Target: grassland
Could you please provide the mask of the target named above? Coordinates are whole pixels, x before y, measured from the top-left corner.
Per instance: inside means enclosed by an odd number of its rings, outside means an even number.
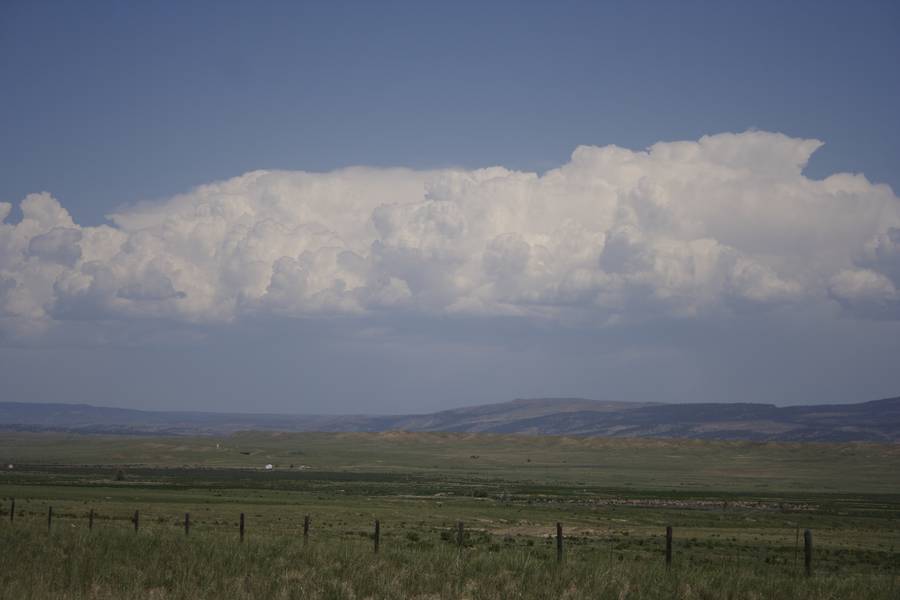
[[[0,433],[0,462],[15,465],[0,475],[1,598],[271,598],[601,598],[895,598],[900,589],[900,447],[893,445],[819,445],[390,433],[370,434],[238,434],[221,438],[151,438]],[[803,578],[797,532],[811,528],[815,538],[814,577]],[[674,565],[666,571],[663,559],[665,525],[675,528]],[[563,524],[566,536],[565,561],[557,566],[553,534],[556,521]],[[381,553],[372,554],[372,522],[381,520]],[[466,524],[465,548],[457,549],[453,529],[459,519]],[[246,514],[246,541],[238,542],[238,516]],[[310,538],[303,543],[303,516],[312,516]],[[191,513],[192,531],[187,537],[182,530],[185,512]],[[9,523],[9,499],[16,498],[16,521]],[[87,531],[87,511],[96,511],[94,531]],[[141,517],[138,533],[130,520],[137,509]],[[47,531],[47,510],[54,509],[53,529]]]

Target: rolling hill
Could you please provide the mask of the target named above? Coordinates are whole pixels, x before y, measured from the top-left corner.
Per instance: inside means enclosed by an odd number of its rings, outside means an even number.
[[[153,411],[102,407],[80,404],[0,402],[0,428],[10,430],[149,435],[215,434],[246,430],[281,431],[322,431],[373,432],[390,430],[614,437],[659,437],[769,441],[870,442],[900,442],[900,397],[861,403],[780,407],[761,403],[698,403],[676,404],[612,402],[572,398],[519,399],[507,402],[455,409],[426,414],[398,415],[310,415]]]

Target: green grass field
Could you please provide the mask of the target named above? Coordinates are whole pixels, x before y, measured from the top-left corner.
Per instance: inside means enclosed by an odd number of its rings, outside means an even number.
[[[370,434],[241,434],[225,437],[161,438],[0,433],[0,464],[15,466],[0,475],[1,598],[604,598],[896,598],[900,592],[900,446],[864,444],[822,445],[390,433]],[[808,527],[814,534],[814,577],[805,578],[797,531]],[[673,565],[667,571],[664,562],[665,525],[674,526]],[[564,524],[565,560],[557,565],[554,535],[556,522]],[[372,525],[381,521],[381,553],[373,554]],[[456,547],[456,521],[465,523],[465,547]],[[247,518],[244,543],[237,537],[240,512]],[[302,529],[306,514],[313,520],[309,538],[304,544]],[[184,536],[184,513],[191,513],[192,532]],[[87,531],[88,511],[95,510],[94,530]],[[46,515],[51,505],[55,516],[49,533]],[[137,534],[131,520],[136,509],[141,517]],[[8,519],[11,499],[16,501],[15,521]]]

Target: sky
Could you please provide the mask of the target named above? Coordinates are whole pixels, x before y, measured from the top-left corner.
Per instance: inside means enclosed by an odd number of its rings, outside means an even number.
[[[424,412],[522,397],[572,396],[625,401],[815,403],[855,402],[900,395],[900,69],[900,9],[895,2],[591,2],[69,3],[9,1],[0,8],[0,400],[80,403],[141,408],[310,413]]]

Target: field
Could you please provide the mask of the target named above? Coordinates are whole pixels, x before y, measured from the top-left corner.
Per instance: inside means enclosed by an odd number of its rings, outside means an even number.
[[[400,433],[364,434],[237,434],[225,437],[160,438],[1,433],[0,594],[2,598],[867,598],[896,598],[900,590],[900,446],[867,444],[817,445]],[[802,529],[814,534],[813,576],[804,577]],[[673,526],[672,567],[665,566],[665,526]],[[558,564],[555,535],[557,521],[564,527],[564,556]],[[379,553],[374,553],[373,524],[380,522]],[[464,523],[463,547],[458,547],[457,522]],[[245,514],[245,540],[239,538],[240,513]],[[302,525],[309,514],[311,527],[305,539]],[[190,513],[190,534],[184,532],[185,513]],[[88,531],[88,513],[95,513],[93,529]],[[15,497],[15,520],[8,512]]]

